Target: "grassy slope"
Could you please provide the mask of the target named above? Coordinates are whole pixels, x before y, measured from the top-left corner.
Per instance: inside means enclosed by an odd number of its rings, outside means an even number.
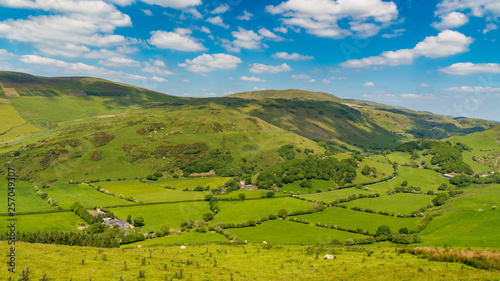
[[[260,244],[238,245],[187,245],[186,249],[181,250],[178,245],[162,247],[153,247],[126,249],[102,249],[100,253],[96,248],[19,243],[16,247],[17,251],[17,271],[30,267],[31,279],[38,280],[45,274],[47,278],[56,278],[60,280],[117,280],[121,278],[125,281],[137,280],[139,272],[144,270],[147,280],[170,280],[183,269],[183,279],[192,280],[265,280],[325,280],[325,278],[335,280],[388,280],[493,280],[498,278],[498,272],[494,271],[479,270],[456,263],[446,263],[417,258],[408,254],[397,255],[392,248],[378,248],[354,249],[342,247],[329,247],[312,249],[310,246],[286,245],[265,250]],[[6,280],[10,277],[16,281],[21,273],[12,274],[3,269],[0,273],[0,279]],[[328,253],[337,256],[334,260],[315,259],[317,250],[320,257]],[[0,243],[0,251],[7,254],[9,246],[5,243]],[[146,265],[141,265],[142,258],[146,258]],[[186,260],[192,261],[193,265],[186,265]],[[372,251],[371,255],[367,257],[367,251]],[[128,266],[124,271],[124,261]],[[149,259],[149,250],[153,252]],[[214,259],[218,260],[215,267]],[[103,255],[107,257],[103,262]],[[81,264],[84,259],[85,265]]]
[[[500,239],[498,233],[500,226],[500,212],[492,210],[492,206],[500,206],[500,184],[487,186],[481,185],[471,186],[465,189],[466,194],[452,199],[435,212],[443,215],[434,218],[426,229],[421,234],[425,245],[442,245],[446,244],[455,246],[500,247]]]
[[[11,104],[0,104],[0,120],[3,120],[0,123],[0,141],[8,140],[14,138],[19,135],[26,135],[41,130],[33,125],[26,122],[13,107]]]
[[[449,181],[444,178],[440,177],[441,174],[436,172],[432,170],[416,168],[406,167],[399,166],[398,169],[398,177],[390,181],[369,186],[373,190],[377,192],[382,193],[387,192],[389,188],[393,188],[401,185],[402,182],[406,180],[408,182],[408,186],[416,186],[421,187],[422,191],[435,190],[442,184],[444,183],[449,185]]]
[[[80,218],[75,214],[71,212],[59,212],[57,213],[40,214],[22,215],[16,216],[16,231],[23,232],[50,231],[77,231],[78,223],[80,222]],[[5,226],[9,224],[7,220],[9,217],[4,216],[0,216],[0,223]]]
[[[16,212],[27,212],[50,211],[54,211],[55,208],[39,197],[34,189],[31,185],[23,183],[18,183],[16,186],[14,200],[16,207]],[[7,192],[5,192],[5,196],[0,196],[0,203],[3,206],[7,206]],[[5,207],[0,213],[7,213],[7,207]],[[2,180],[2,186],[7,186],[6,182]],[[4,190],[7,191],[7,189]]]

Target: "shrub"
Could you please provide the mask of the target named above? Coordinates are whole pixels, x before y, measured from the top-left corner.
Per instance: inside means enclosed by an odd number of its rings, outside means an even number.
[[[375,236],[376,237],[384,235],[384,236],[389,237],[390,237],[392,233],[389,226],[385,225],[381,225],[377,230]]]
[[[288,215],[288,211],[285,209],[281,209],[280,211],[279,209],[278,216],[278,217],[282,218],[286,218]]]
[[[144,225],[145,224],[144,219],[143,217],[137,217],[133,219],[133,225],[136,227],[140,227]]]

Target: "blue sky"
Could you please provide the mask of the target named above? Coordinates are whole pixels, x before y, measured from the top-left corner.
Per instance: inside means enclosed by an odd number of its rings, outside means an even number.
[[[496,39],[499,34],[500,1],[494,0],[387,1],[377,0],[291,0],[285,1],[195,0],[1,0],[0,5],[0,69],[46,76],[93,76],[136,85],[173,95],[202,97],[221,96],[236,92],[264,89],[286,89],[293,88],[326,92],[345,98],[361,99],[448,115],[474,117],[500,121],[500,46]]]

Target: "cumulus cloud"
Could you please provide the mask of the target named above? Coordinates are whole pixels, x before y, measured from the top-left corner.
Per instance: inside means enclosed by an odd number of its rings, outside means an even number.
[[[372,82],[366,82],[361,86],[366,87],[372,87],[376,85]]]
[[[278,32],[286,34],[288,31],[289,30],[285,27],[277,27],[273,29],[275,32]]]
[[[464,14],[459,12],[451,12],[451,13],[440,15],[440,22],[435,22],[431,24],[433,27],[439,30],[443,30],[457,28],[462,26],[469,22],[469,21],[468,17]]]
[[[484,29],[483,30],[483,34],[485,34],[493,30],[495,30],[499,27],[496,24],[492,23],[488,23]]]
[[[166,66],[164,62],[160,60],[150,60],[149,62],[145,62],[145,66],[142,69],[142,71],[148,73],[158,75],[168,75],[173,74],[172,72],[166,69]]]
[[[196,6],[201,4],[201,0],[140,0],[143,2],[150,5],[158,5],[165,8],[184,9],[189,7]]]
[[[420,87],[430,87],[430,85],[426,83],[422,83],[421,82]]]
[[[298,75],[292,75],[292,78],[295,79],[310,79],[311,77],[305,74],[300,74]]]
[[[145,15],[152,16],[153,14],[151,10],[147,9],[141,9],[141,10]]]
[[[130,58],[124,57],[111,57],[104,60],[99,61],[99,64],[111,67],[127,67],[140,66],[139,62],[136,61]]]
[[[469,45],[475,40],[470,37],[468,37],[456,31],[446,30],[441,32],[436,36],[431,36],[427,37],[422,41],[417,44],[413,49],[402,49],[395,51],[386,51],[381,54],[382,55],[369,57],[361,59],[354,59],[341,63],[342,66],[347,67],[356,68],[385,65],[395,66],[413,63],[415,59],[422,56],[430,58],[446,57],[456,54],[465,52],[469,50]]]
[[[317,81],[315,79],[311,79],[306,82],[312,83],[315,83]]]
[[[262,41],[263,37],[257,33],[251,30],[247,30],[239,26],[237,31],[230,32],[235,39],[232,41],[227,40],[223,40],[223,44],[222,45],[226,50],[234,52],[240,52],[240,49],[260,49],[262,46]]]
[[[392,33],[388,33],[380,35],[384,38],[393,38],[401,36],[406,30],[407,29],[394,29],[396,30],[392,30]]]
[[[254,82],[265,82],[265,80],[260,79],[260,78],[252,76],[252,77],[243,76],[239,78],[241,79],[239,80]]]
[[[449,74],[458,75],[466,75],[482,73],[500,73],[500,63],[476,63],[467,62],[465,63],[456,63],[444,68],[439,69],[439,71]]]
[[[223,4],[219,6],[210,12],[212,14],[221,14],[227,12],[229,9],[230,8],[229,5],[225,4]]]
[[[162,49],[170,49],[189,52],[190,51],[202,51],[207,49],[200,43],[198,43],[196,39],[190,36],[191,32],[189,29],[179,28],[174,30],[174,32],[160,31],[162,30],[153,31],[151,32],[152,36],[148,41],[150,44]]]
[[[311,60],[315,58],[313,56],[303,55],[296,53],[292,53],[290,54],[286,52],[278,52],[272,55],[273,59],[274,58],[292,60]]]
[[[208,72],[213,71],[219,69],[235,69],[238,64],[242,62],[240,58],[231,55],[219,53],[211,55],[209,54],[204,54],[197,57],[191,60],[186,59],[184,63],[177,64],[180,66],[185,68],[190,71],[195,72]]]
[[[169,81],[165,79],[160,77],[159,77],[154,76],[150,78],[150,80],[155,82],[162,83],[168,82]]]
[[[9,0],[0,2],[0,6],[16,8],[37,9],[51,13],[47,15],[31,16],[26,19],[7,19],[0,22],[0,37],[6,38],[11,40],[34,43],[37,46],[42,46],[47,42],[54,43],[95,46],[101,47],[108,46],[127,45],[135,41],[120,35],[115,35],[114,30],[118,27],[127,27],[132,25],[130,17],[120,11],[113,5],[100,0],[92,1],[77,1],[73,0],[61,1],[50,0],[27,1],[19,1]]]
[[[274,66],[270,65],[266,65],[258,63],[253,63],[250,69],[250,72],[255,73],[273,73],[273,74],[281,72],[287,72],[292,70],[290,66],[285,63],[278,65]]]
[[[224,24],[222,18],[219,16],[215,16],[217,17],[208,18],[206,21],[213,24],[214,25],[220,26],[226,29],[230,28],[229,27],[228,25]]]
[[[243,13],[243,15],[237,16],[236,19],[241,20],[250,20],[253,15],[253,14],[250,13],[245,10]]]
[[[266,6],[266,10],[272,14],[278,14],[282,16],[282,21],[285,25],[297,27],[304,29],[308,33],[319,37],[342,38],[349,35],[355,35],[361,37],[369,37],[378,33],[380,29],[387,27],[398,17],[398,13],[397,6],[392,2],[386,2],[379,0],[363,0],[353,1],[331,0],[288,0],[276,6]],[[346,21],[350,27],[350,30],[342,28],[337,23]]]
[[[258,32],[262,37],[267,38],[274,41],[280,41],[284,40],[283,38],[277,35],[265,28],[260,28]]]

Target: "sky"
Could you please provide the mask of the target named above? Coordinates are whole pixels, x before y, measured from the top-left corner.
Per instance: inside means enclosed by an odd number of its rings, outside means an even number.
[[[290,0],[286,1],[200,0],[0,0],[0,70],[23,72],[43,76],[92,76],[135,85],[175,96],[217,97],[239,92],[266,89],[300,89],[325,92],[344,98],[367,100],[395,106],[453,116],[473,117],[500,121],[500,42],[495,41],[499,34],[500,0],[401,0],[393,1],[371,0]]]

